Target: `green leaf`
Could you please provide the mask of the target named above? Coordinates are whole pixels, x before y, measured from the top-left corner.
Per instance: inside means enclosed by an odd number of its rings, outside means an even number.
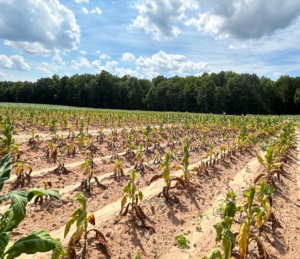
[[[0,236],[0,256],[2,256],[9,242],[11,236],[11,232],[3,232],[5,233],[1,233]]]
[[[47,190],[39,188],[31,188],[33,189],[29,189],[27,193],[28,201],[31,201],[34,196],[46,196],[50,195],[55,198],[61,201],[61,198],[58,190]]]
[[[213,249],[209,254],[202,258],[203,259],[222,259],[222,257],[221,253],[219,249]]]
[[[81,204],[84,209],[86,209],[86,199],[83,193],[79,192],[77,194],[76,192],[76,197],[71,200],[76,201],[77,201]]]
[[[51,259],[58,259],[60,255],[63,259],[66,253],[66,251],[63,247],[60,239],[58,238],[57,238],[53,239],[53,240],[55,244],[55,250],[54,248],[53,253]]]
[[[25,218],[26,212],[26,206],[28,202],[27,197],[27,193],[24,192],[19,190],[16,190],[12,191],[7,194],[0,197],[0,202],[10,199],[11,199],[11,203],[10,208],[3,216],[1,219],[0,224],[0,232],[6,231],[10,231],[14,228],[18,226],[21,221]]]
[[[4,182],[10,178],[10,172],[12,169],[12,164],[11,153],[10,153],[6,155],[5,155],[2,159],[0,163],[0,191],[2,190],[4,183]]]
[[[7,255],[6,259],[12,259],[17,257],[24,253],[27,254],[34,254],[38,252],[47,252],[55,249],[56,245],[54,241],[49,234],[45,231],[40,229],[41,230],[37,230],[28,236],[27,237],[23,237],[21,238],[17,241],[6,251],[5,255]]]
[[[142,202],[143,198],[143,194],[140,190],[138,194],[139,196],[140,202]]]

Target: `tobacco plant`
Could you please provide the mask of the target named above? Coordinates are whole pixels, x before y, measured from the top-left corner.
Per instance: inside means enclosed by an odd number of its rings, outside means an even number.
[[[44,252],[53,251],[51,259],[57,259],[61,256],[62,259],[66,253],[62,246],[60,239],[58,238],[53,239],[45,230],[40,229],[33,232],[29,235],[21,238],[14,242],[10,242],[12,232],[22,222],[26,215],[26,205],[36,196],[46,196],[51,195],[60,200],[60,196],[57,190],[47,190],[36,188],[30,189],[26,192],[18,190],[15,190],[0,196],[0,205],[3,201],[12,200],[9,208],[2,216],[0,220],[0,259],[12,259],[20,256],[23,254],[34,254],[40,252]],[[11,154],[8,154],[3,157],[0,163],[0,192],[3,188],[4,184],[10,177],[10,172],[12,168]]]
[[[149,221],[150,223],[154,223],[153,222],[150,218],[146,216],[139,204],[143,201],[143,194],[141,191],[136,188],[135,179],[140,175],[136,174],[135,170],[132,170],[130,175],[130,179],[127,185],[125,186],[124,191],[124,195],[121,202],[121,208],[120,215],[122,216],[126,216],[130,211],[131,217],[132,215],[133,220],[137,219],[141,221],[143,225],[144,227],[145,225],[145,221]]]
[[[273,178],[272,178],[274,174],[277,174],[277,178],[280,179],[280,174],[281,176],[282,172],[279,168],[282,164],[277,162],[273,155],[274,155],[274,147],[272,146],[270,147],[269,147],[265,155],[265,159],[264,159],[259,155],[256,152],[256,156],[260,164],[265,168],[266,172],[266,173],[259,174],[255,179],[254,181],[255,185],[260,179],[265,179],[267,184],[271,184],[276,188],[275,182]]]
[[[68,234],[72,225],[76,222],[76,230],[72,235],[69,241],[66,254],[68,259],[73,259],[77,257],[75,247],[80,241],[83,236],[83,249],[81,254],[81,258],[84,259],[86,258],[87,248],[88,242],[87,244],[88,233],[93,231],[95,234],[95,240],[101,243],[106,249],[108,253],[110,253],[107,242],[104,236],[100,231],[96,229],[92,229],[88,230],[88,222],[94,226],[95,226],[95,217],[93,213],[88,213],[86,209],[86,199],[83,193],[78,192],[72,200],[72,201],[76,201],[80,203],[81,207],[80,207],[75,210],[65,226],[64,237],[65,239]]]
[[[267,221],[267,215],[264,208],[259,206],[258,204],[254,204],[254,199],[257,187],[252,186],[244,192],[244,196],[247,200],[247,204],[245,206],[241,206],[239,210],[246,212],[247,216],[246,220],[241,224],[238,235],[238,241],[239,251],[242,258],[246,258],[249,251],[248,247],[252,241],[256,242],[259,252],[260,259],[267,259],[267,253],[263,243],[259,236],[253,233],[251,229],[252,224],[255,220],[256,224],[256,227],[260,228],[263,223]]]
[[[184,186],[185,185],[183,179],[179,177],[170,177],[170,173],[171,169],[170,164],[171,155],[171,151],[168,151],[164,157],[164,161],[162,162],[161,162],[160,166],[163,170],[162,174],[156,175],[152,177],[149,183],[149,185],[154,181],[158,179],[163,178],[165,182],[165,186],[163,187],[163,191],[157,196],[160,197],[162,193],[163,195],[168,202],[170,196],[169,192],[172,187],[171,186],[172,181],[176,181],[176,186],[180,185]],[[174,194],[173,193],[173,197],[177,200],[178,200]]]
[[[15,174],[17,175],[17,179],[16,186],[17,188],[20,184],[23,188],[25,184],[25,180],[30,181],[30,175],[32,171],[32,167],[27,163],[24,163],[24,161],[20,159],[20,160],[13,165],[17,167],[16,168]],[[29,170],[28,171],[28,172],[25,171]]]

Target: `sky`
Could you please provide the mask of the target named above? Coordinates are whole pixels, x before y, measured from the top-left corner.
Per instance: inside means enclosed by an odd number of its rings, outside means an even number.
[[[35,81],[42,77],[50,77],[55,74],[60,76],[89,73],[96,74],[104,70],[121,77],[127,75],[151,79],[159,75],[170,77],[175,76],[200,75],[205,72],[233,71],[239,73],[255,73],[260,76],[264,76],[277,80],[281,75],[300,76],[300,0],[134,0],[0,0],[0,80],[19,81]]]

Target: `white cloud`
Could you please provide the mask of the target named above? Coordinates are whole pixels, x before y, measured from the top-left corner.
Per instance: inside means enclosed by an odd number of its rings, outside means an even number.
[[[56,54],[53,58],[53,63],[59,65],[66,65],[66,64],[57,52]]]
[[[203,62],[193,62],[189,60],[185,56],[177,54],[168,54],[162,51],[158,52],[160,53],[155,54],[150,57],[139,57],[136,61],[137,71],[143,75],[148,78],[152,78],[158,75],[167,73],[173,75],[199,75],[205,72],[209,72],[210,68],[207,63]]]
[[[93,15],[95,13],[100,15],[102,12],[98,7],[95,7],[95,9],[92,9],[91,12]]]
[[[133,76],[138,77],[138,72],[130,69],[122,68],[118,68],[118,62],[114,61],[108,62],[107,61],[105,66],[101,66],[101,61],[99,60],[97,60],[92,62],[92,65],[97,72],[99,73],[103,70],[110,72],[111,74],[120,76],[129,75]]]
[[[73,50],[76,49],[76,45],[79,41],[80,35],[80,30],[72,11],[68,9],[57,0],[39,0],[29,1],[10,0],[6,1],[0,1],[0,38],[5,39],[4,44],[12,47],[29,54],[38,55],[36,54],[48,55],[56,52],[58,48],[69,50]]]
[[[98,57],[101,59],[110,59],[111,57],[110,56],[105,54],[102,54]]]
[[[42,72],[48,73],[52,73],[53,72],[43,67],[38,66],[36,70]]]
[[[90,12],[84,7],[82,7],[82,11],[87,14]]]
[[[230,48],[228,49],[232,49],[236,48],[232,45],[227,46]]]
[[[84,2],[88,3],[90,1],[88,0],[75,0],[76,3],[80,3]]]
[[[8,57],[5,55],[0,55],[0,68],[2,68],[12,70],[29,71],[30,69],[29,65],[26,63],[23,57],[18,55],[14,55],[10,57]]]
[[[135,59],[134,55],[131,53],[126,52],[126,53],[123,54],[121,61],[134,61]]]
[[[42,62],[43,65],[48,66],[50,64],[47,62]]]
[[[280,29],[284,29],[291,25],[296,19],[300,15],[299,0],[283,0],[279,1],[275,0],[270,2],[269,1],[253,0],[221,0],[198,0],[201,11],[199,13],[197,18],[192,18],[186,21],[186,25],[195,25],[199,31],[203,31],[211,34],[219,38],[226,38],[231,37],[244,40],[247,39],[259,39],[266,35],[271,35],[276,31]]]
[[[76,60],[72,60],[72,64],[74,64],[70,66],[75,69],[80,69],[84,68],[89,67],[91,66],[89,61],[85,58],[84,57],[79,57],[76,62]]]
[[[88,52],[81,50],[83,51],[79,51],[82,55],[86,55],[87,53]]]
[[[244,49],[248,48],[247,47],[247,45],[243,44],[241,48]]]
[[[140,29],[145,32],[153,35],[155,40],[161,41],[165,41],[177,37],[181,32],[178,26],[176,26],[172,23],[182,20],[185,16],[185,10],[188,8],[196,7],[193,0],[188,1],[182,0],[141,0],[133,7],[138,10],[139,14],[133,21],[132,27],[135,28]]]

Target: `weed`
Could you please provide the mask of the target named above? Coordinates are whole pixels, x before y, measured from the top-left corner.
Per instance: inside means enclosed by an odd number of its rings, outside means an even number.
[[[181,248],[182,247],[188,248],[187,247],[189,243],[190,245],[190,241],[187,240],[186,236],[190,235],[187,233],[183,233],[183,235],[179,235],[175,237],[175,239],[177,242],[177,246]]]

